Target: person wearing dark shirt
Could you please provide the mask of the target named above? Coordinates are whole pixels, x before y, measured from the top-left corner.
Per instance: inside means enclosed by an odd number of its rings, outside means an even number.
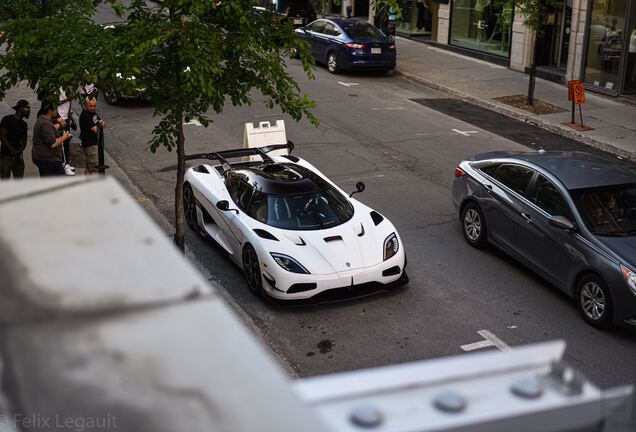
[[[46,101],[42,109],[43,114],[38,117],[34,127],[32,157],[34,164],[38,167],[41,177],[50,176],[65,175],[63,160],[62,143],[70,137],[69,133],[65,131],[59,136],[58,131],[59,125],[52,124],[52,119],[56,114],[56,108],[54,104]]]
[[[23,178],[25,165],[24,166],[23,153],[26,146],[28,126],[24,119],[29,118],[30,112],[30,105],[28,101],[24,100],[19,100],[16,106],[13,107],[15,114],[4,116],[0,122],[0,180],[10,179],[12,173],[15,179]]]
[[[94,174],[98,172],[98,144],[99,134],[103,133],[103,127],[107,124],[99,116],[96,111],[97,100],[90,96],[85,99],[85,104],[79,120],[80,126],[80,138],[86,161],[85,170],[86,175]]]

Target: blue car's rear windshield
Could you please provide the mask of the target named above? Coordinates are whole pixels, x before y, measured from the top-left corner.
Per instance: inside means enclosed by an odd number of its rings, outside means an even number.
[[[597,188],[580,189],[571,191],[572,196],[577,207],[589,230],[596,235],[607,236],[636,236],[636,183],[627,185],[619,185]]]
[[[348,24],[344,24],[343,27],[344,31],[353,39],[385,39],[385,36],[376,28],[368,24],[360,23],[352,23]]]
[[[268,225],[278,228],[290,230],[314,230],[330,228],[341,224],[351,219],[354,213],[354,209],[349,200],[333,187],[328,187],[319,191],[301,194],[287,195],[275,195],[256,192],[253,197],[246,212],[250,216]]]

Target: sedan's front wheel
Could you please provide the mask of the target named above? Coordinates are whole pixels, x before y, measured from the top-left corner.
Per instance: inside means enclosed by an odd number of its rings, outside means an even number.
[[[339,70],[336,53],[332,52],[328,54],[327,62],[327,66],[330,73],[334,74],[338,73]]]
[[[242,256],[243,262],[243,268],[247,283],[251,291],[256,295],[260,295],[262,292],[262,282],[259,259],[253,247],[249,243],[244,247]]]
[[[611,325],[612,315],[612,306],[609,291],[604,281],[597,275],[591,274],[582,278],[579,282],[577,292],[577,303],[580,312],[587,323],[597,328],[603,329],[607,328]]]
[[[461,216],[462,228],[465,239],[470,245],[476,248],[483,248],[487,246],[486,222],[482,212],[478,205],[470,201],[464,208]]]

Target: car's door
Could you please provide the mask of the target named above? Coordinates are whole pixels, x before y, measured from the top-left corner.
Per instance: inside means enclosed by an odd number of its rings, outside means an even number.
[[[519,226],[522,222],[521,209],[523,198],[527,196],[528,189],[535,172],[527,167],[517,164],[506,163],[482,168],[487,177],[483,184],[486,192],[481,202],[482,208],[485,214],[488,237],[492,242],[505,249],[512,254],[516,253],[515,247],[517,243],[517,238]]]
[[[320,51],[320,47],[319,43],[318,38],[322,37],[322,34],[326,21],[322,20],[317,20],[305,27],[305,32],[306,38],[310,44],[310,49],[313,57],[317,60],[323,60],[319,55]]]
[[[318,46],[317,48],[319,57],[318,57],[321,61],[326,62],[326,58],[328,53],[335,43],[337,45],[338,39],[341,34],[340,30],[331,22],[326,22],[322,30],[322,32],[317,38]]]
[[[562,216],[573,222],[573,213],[565,197],[557,185],[542,174],[538,174],[532,185],[529,199],[530,203],[525,204],[522,216],[525,222],[521,225],[518,237],[517,248],[522,256],[539,271],[558,285],[565,286],[568,282],[568,273],[577,258],[580,259],[581,253],[577,252],[578,248],[578,241],[574,232],[550,225],[549,220],[550,216]]]
[[[221,229],[224,241],[229,244],[235,259],[240,260],[241,256],[242,246],[244,239],[243,227],[244,223],[241,219],[247,217],[244,213],[238,214],[234,211],[230,210],[226,211],[222,211],[215,207],[215,208],[226,229]],[[248,183],[241,179],[233,178],[227,185],[228,191],[231,198],[230,209],[241,208],[242,201],[249,200],[252,190]]]

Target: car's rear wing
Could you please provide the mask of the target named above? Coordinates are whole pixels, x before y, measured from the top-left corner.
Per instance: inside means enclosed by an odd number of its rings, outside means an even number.
[[[295,146],[292,141],[287,140],[287,143],[283,144],[268,145],[268,146],[227,150],[211,153],[198,153],[184,156],[186,161],[199,159],[218,160],[222,165],[224,170],[230,169],[233,165],[226,159],[251,156],[260,156],[264,162],[269,162],[273,163],[273,161],[268,154],[269,153],[276,150],[288,150],[288,154],[291,154]]]

